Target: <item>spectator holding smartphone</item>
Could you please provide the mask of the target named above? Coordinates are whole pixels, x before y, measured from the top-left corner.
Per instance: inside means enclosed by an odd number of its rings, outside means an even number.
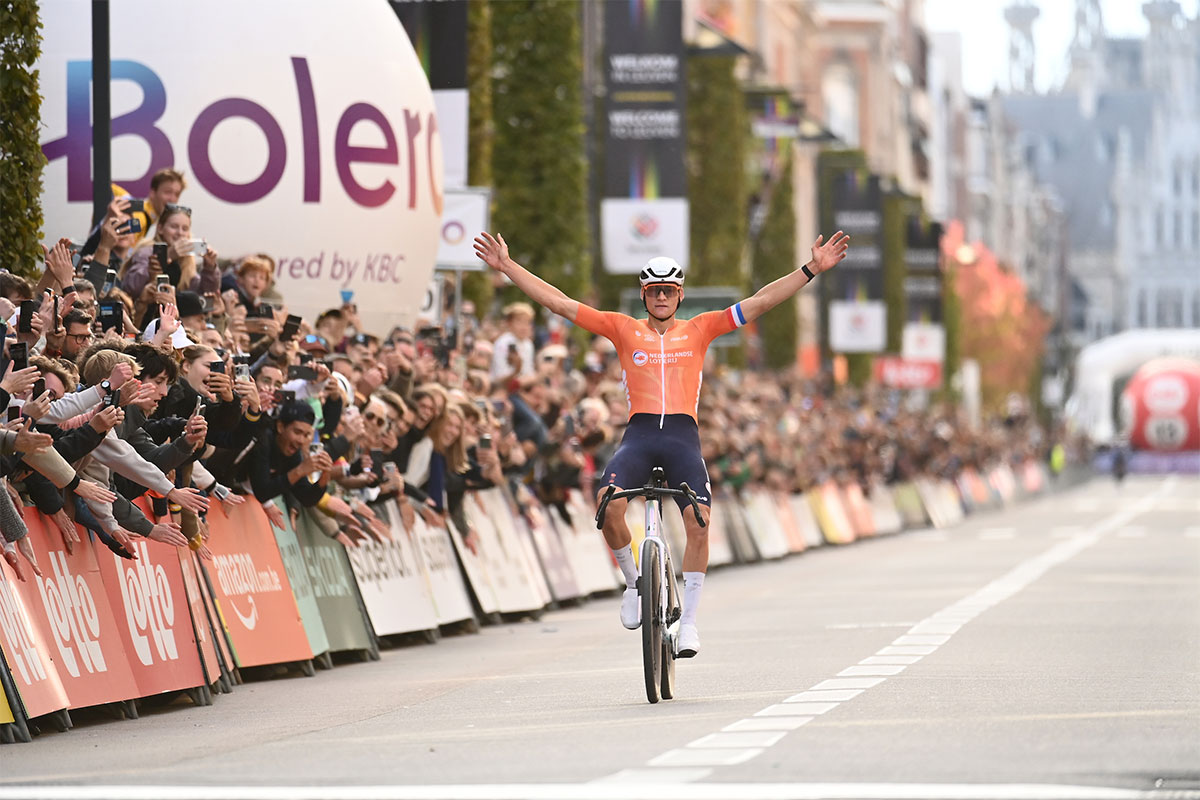
[[[248,457],[245,473],[255,497],[264,504],[281,495],[287,495],[302,506],[309,507],[317,505],[325,495],[327,485],[332,475],[333,461],[321,446],[313,443],[315,416],[310,404],[298,401],[284,403],[278,410],[274,424],[256,444]]]

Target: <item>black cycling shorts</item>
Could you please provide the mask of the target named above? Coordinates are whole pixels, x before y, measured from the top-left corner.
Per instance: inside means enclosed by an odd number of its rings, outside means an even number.
[[[601,483],[627,489],[644,486],[649,480],[652,468],[656,466],[664,467],[669,488],[679,488],[681,483],[686,482],[702,505],[711,506],[711,489],[707,468],[702,456],[697,422],[687,414],[666,415],[636,414],[630,418],[620,444],[605,469]],[[675,501],[683,512],[691,505],[682,497],[675,497]]]

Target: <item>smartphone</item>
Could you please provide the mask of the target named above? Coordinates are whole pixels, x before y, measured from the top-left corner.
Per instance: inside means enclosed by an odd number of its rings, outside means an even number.
[[[291,341],[299,331],[299,327],[302,321],[302,316],[289,314],[282,329],[278,341],[285,342]]]
[[[484,434],[480,437],[479,444],[479,449],[488,450],[492,449],[493,443],[491,434]]]
[[[9,405],[7,409],[7,421],[11,423],[19,420],[21,413],[20,406],[14,405]]]
[[[125,213],[129,214],[138,213],[144,213],[144,199],[129,198],[129,206],[125,209]]]
[[[215,300],[214,302],[215,295],[212,293],[206,293],[203,297],[203,310],[206,315],[213,313]]]
[[[108,295],[115,287],[117,279],[117,271],[107,268],[103,285],[101,289],[101,295]]]
[[[168,262],[168,253],[169,251],[167,243],[155,243],[153,246],[153,254],[157,261],[160,269],[165,269]]]
[[[189,252],[195,256],[204,256],[208,251],[207,244],[205,240],[194,239],[189,241]]]
[[[16,372],[28,367],[28,355],[26,343],[18,342],[9,345],[9,355],[13,365],[12,371]]]
[[[53,320],[55,329],[57,330],[59,326],[60,314],[60,299],[58,295],[55,295],[53,301]],[[70,291],[74,293],[74,287],[70,285]],[[64,290],[64,296],[68,293]]]
[[[226,366],[224,361],[218,360],[209,362],[210,373],[224,374],[226,370]]]
[[[124,306],[120,301],[110,300],[101,300],[98,304],[99,312],[98,317],[102,331],[112,330],[119,334],[123,334],[123,316]]]
[[[46,391],[46,383],[44,378],[38,378],[33,385],[32,396],[31,394],[32,399],[36,399],[42,396]]]
[[[312,353],[302,352],[298,354],[298,360],[299,364],[304,365],[308,365],[312,363],[314,359]]]
[[[251,380],[251,374],[250,365],[246,363],[235,363],[234,368],[234,372],[235,380]]]
[[[158,291],[167,291],[170,285],[170,277],[165,274],[160,274],[156,276],[156,287]]]
[[[119,389],[106,392],[101,404],[105,408],[114,407],[119,405],[121,391]]]
[[[140,219],[135,217],[129,219],[117,227],[117,233],[121,235],[141,233],[143,229]]]
[[[199,416],[204,406],[202,397],[197,397],[194,408],[192,416]]]
[[[18,333],[27,333],[32,332],[32,317],[36,310],[36,303],[31,300],[27,300],[20,303],[20,307],[17,328]]]
[[[281,405],[295,401],[296,397],[295,391],[291,390],[277,389],[274,394],[276,406]]]
[[[302,379],[306,381],[312,381],[317,379],[318,375],[316,370],[311,367],[302,365],[293,365],[288,368],[287,378],[289,381],[293,380]]]

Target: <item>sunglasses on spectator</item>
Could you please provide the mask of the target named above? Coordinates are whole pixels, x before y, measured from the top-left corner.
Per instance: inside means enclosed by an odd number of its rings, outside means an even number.
[[[373,424],[380,425],[386,429],[389,426],[390,422],[386,417],[380,416],[371,411],[367,411],[362,415],[365,419]]]
[[[170,203],[164,205],[164,211],[169,212],[180,212],[185,214],[190,218],[192,215],[192,209],[191,207]]]

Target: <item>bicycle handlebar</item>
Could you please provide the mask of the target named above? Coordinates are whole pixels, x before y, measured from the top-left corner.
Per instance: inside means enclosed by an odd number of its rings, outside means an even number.
[[[687,499],[698,523],[702,527],[706,527],[706,523],[701,515],[697,498],[693,490],[685,482],[680,484],[680,489],[674,489],[649,485],[634,489],[624,490],[616,492],[615,487],[610,486],[601,501],[595,519],[598,529],[602,529],[608,505],[611,500],[620,499],[637,496],[642,496],[648,499],[660,499],[664,497],[681,496]]]

